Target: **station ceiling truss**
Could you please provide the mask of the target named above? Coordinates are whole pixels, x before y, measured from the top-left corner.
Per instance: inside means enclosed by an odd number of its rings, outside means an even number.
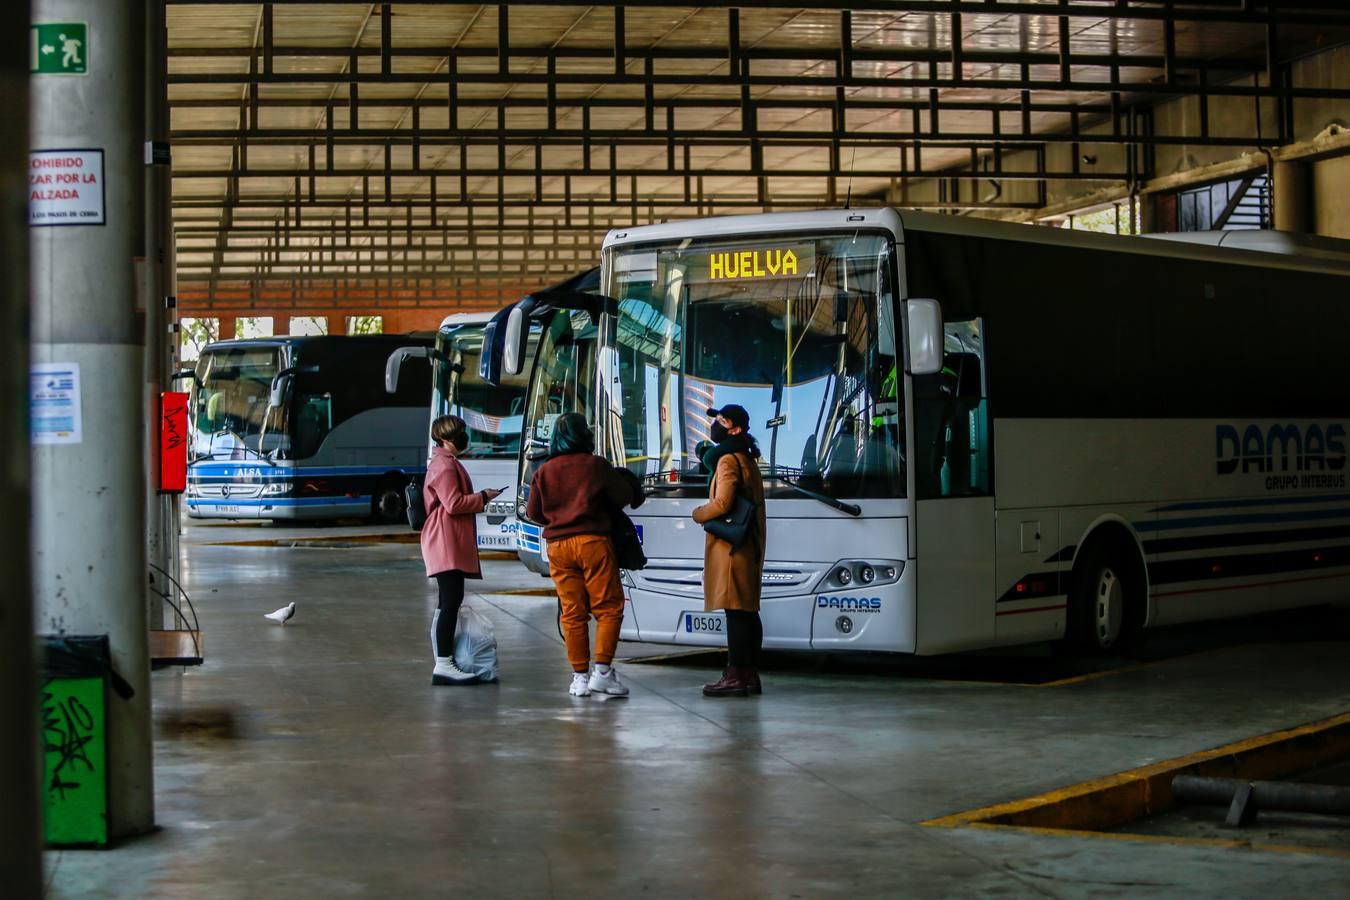
[[[1059,181],[1133,186],[1152,175],[1157,148],[1168,144],[1265,149],[1290,142],[1297,102],[1350,97],[1350,92],[1295,84],[1290,64],[1300,55],[1350,38],[1350,4],[1237,0],[931,0],[816,3],[808,8],[767,0],[632,4],[543,0],[526,5],[430,0],[366,4],[165,0],[167,80],[179,288],[215,299],[288,298],[299,305],[361,293],[409,304],[435,303],[454,293],[487,298],[562,279],[593,264],[607,228],[695,216],[884,202],[964,212],[1041,207],[1048,186]],[[1194,97],[1199,114],[1187,134],[1164,133],[1154,124],[1153,106],[1176,97]],[[1258,127],[1249,134],[1212,115],[1218,97],[1253,103]],[[1030,182],[1035,195],[1002,196],[1005,182]]]

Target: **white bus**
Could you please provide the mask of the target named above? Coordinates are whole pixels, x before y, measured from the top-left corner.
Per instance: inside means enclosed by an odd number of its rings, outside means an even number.
[[[769,527],[762,609],[766,647],[821,651],[858,650],[935,654],[1061,639],[1089,652],[1118,651],[1147,627],[1344,600],[1350,587],[1350,498],[1345,461],[1350,409],[1350,268],[1345,262],[882,209],[719,218],[613,230],[603,243],[602,299],[566,317],[573,360],[550,350],[547,329],[526,412],[524,451],[566,406],[591,416],[607,456],[643,475],[654,495],[635,515],[651,564],[626,576],[624,639],[713,646],[725,641],[722,616],[702,613],[703,534],[689,517],[708,491],[697,451],[708,435],[707,408],[736,402],[748,409],[763,452]],[[506,367],[518,366],[526,314],[509,317]]]
[[[504,488],[502,498],[489,503],[486,510],[477,517],[479,549],[517,552],[515,504],[516,482],[528,372],[505,375],[500,371],[501,352],[484,354],[484,344],[501,343],[503,335],[494,323],[503,316],[499,313],[461,313],[447,316],[440,325],[433,347],[402,347],[389,356],[385,374],[386,392],[398,393],[402,364],[411,357],[431,357],[431,394],[429,422],[449,413],[463,418],[468,427],[469,445],[460,458],[477,488]],[[598,266],[556,286],[562,290],[598,290]],[[534,352],[540,329],[534,328],[527,337],[527,353]],[[425,437],[429,453],[431,446],[429,428]],[[529,554],[528,565],[538,554]]]
[[[466,313],[447,316],[440,325],[433,348],[401,348],[390,355],[386,376],[386,390],[392,394],[398,391],[401,365],[407,358],[431,355],[431,388],[430,415],[424,436],[428,453],[431,447],[429,423],[443,415],[452,414],[461,417],[469,428],[469,446],[460,457],[476,488],[505,488],[508,496],[514,496],[526,377],[524,373],[504,379],[496,387],[485,382],[480,372],[485,329],[493,317],[493,313]],[[478,517],[478,542],[480,549],[512,552],[516,549],[514,503],[509,501],[493,501]]]

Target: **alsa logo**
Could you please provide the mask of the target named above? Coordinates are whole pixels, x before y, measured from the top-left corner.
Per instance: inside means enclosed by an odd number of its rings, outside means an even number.
[[[1216,466],[1218,475],[1229,475],[1241,468],[1242,474],[1286,472],[1339,471],[1346,466],[1345,427],[1340,424],[1298,426],[1293,424],[1264,427],[1250,423],[1240,431],[1238,426],[1225,424],[1216,427]]]
[[[835,609],[858,612],[879,612],[883,601],[878,597],[867,598],[820,595],[817,599],[817,607],[823,609]]]

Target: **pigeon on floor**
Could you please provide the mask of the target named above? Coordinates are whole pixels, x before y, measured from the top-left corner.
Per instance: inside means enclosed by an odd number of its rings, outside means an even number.
[[[291,602],[286,606],[271,613],[265,615],[266,618],[282,625],[288,620],[294,616],[296,611],[296,602]]]

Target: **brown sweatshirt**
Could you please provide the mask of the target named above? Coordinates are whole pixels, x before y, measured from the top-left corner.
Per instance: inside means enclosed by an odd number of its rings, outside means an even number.
[[[551,540],[583,534],[609,535],[613,528],[611,509],[630,505],[635,502],[630,480],[600,457],[589,453],[571,453],[552,458],[538,469],[532,478],[526,516],[532,521],[542,523],[544,539]]]

